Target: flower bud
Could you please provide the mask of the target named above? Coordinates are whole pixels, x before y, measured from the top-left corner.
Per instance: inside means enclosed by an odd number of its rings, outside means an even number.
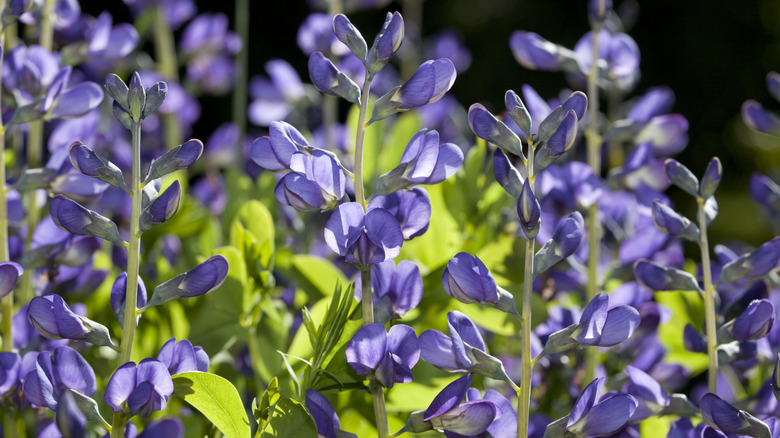
[[[667,176],[672,183],[692,196],[698,196],[699,188],[699,182],[695,175],[685,166],[674,159],[667,159],[665,163],[665,171]]]
[[[153,160],[151,164],[147,176],[143,179],[146,182],[159,178],[167,174],[189,166],[195,162],[201,155],[203,151],[203,145],[201,141],[196,139],[191,139],[184,143],[171,149],[158,158]]]
[[[774,307],[770,301],[765,298],[760,300],[754,300],[750,303],[745,311],[735,320],[731,330],[732,336],[738,341],[756,340],[766,336],[771,329],[775,319]]]
[[[129,112],[132,119],[135,123],[139,123],[143,118],[143,114],[146,102],[146,92],[141,81],[140,75],[138,72],[134,72],[129,85],[128,97],[127,98],[129,106]]]
[[[545,39],[536,33],[523,31],[514,31],[510,37],[509,45],[514,56],[518,63],[529,69],[550,71],[557,70],[560,64],[558,58],[558,50],[557,45]]]
[[[483,105],[474,103],[469,109],[468,116],[469,124],[473,132],[479,137],[486,141],[492,142],[508,152],[521,157],[525,158],[522,147],[522,142],[516,133],[490,113]]]
[[[535,238],[539,231],[540,225],[540,218],[541,212],[540,205],[529,184],[529,180],[526,180],[523,185],[517,205],[517,211],[523,231],[527,238],[531,239]]]
[[[211,257],[191,270],[175,277],[161,284],[155,288],[152,298],[145,307],[147,308],[165,303],[176,299],[193,297],[203,295],[213,291],[220,287],[227,277],[229,265],[226,258],[220,255],[216,255]]]
[[[702,198],[707,199],[712,196],[713,196],[721,181],[723,174],[723,170],[722,165],[718,157],[713,157],[709,163],[703,175],[700,190]]]
[[[142,119],[147,117],[153,113],[164,101],[167,95],[168,87],[165,82],[160,81],[156,83],[146,91],[146,99],[144,108],[142,114]]]
[[[15,262],[8,261],[6,262],[0,262],[0,298],[3,298],[12,292],[19,278],[24,272],[23,268]]]
[[[659,199],[653,200],[652,211],[652,217],[658,229],[671,236],[680,237],[697,243],[699,239],[699,229],[695,224],[685,217],[676,212],[670,207],[662,203]]]
[[[513,90],[508,90],[505,94],[505,106],[507,111],[518,126],[526,135],[530,135],[532,120],[529,111],[519,96]]]
[[[164,192],[153,200],[143,211],[139,219],[141,232],[146,231],[157,225],[161,224],[171,219],[177,211],[180,203],[181,195],[180,181],[176,180]]]
[[[404,33],[404,22],[400,13],[396,12],[392,14],[388,12],[382,28],[375,38],[374,42],[370,50],[366,56],[366,67],[369,75],[373,76],[383,68],[399,48],[403,41]]]
[[[113,311],[119,321],[120,327],[124,328],[124,316],[126,303],[127,281],[127,272],[122,272],[116,279],[112,286],[110,296],[110,303]],[[136,309],[144,307],[147,301],[147,291],[144,283],[139,274],[137,285],[137,298]]]
[[[126,185],[122,171],[114,164],[104,159],[98,155],[79,141],[75,141],[69,147],[68,153],[70,161],[74,168],[83,174],[92,177],[110,184],[127,192],[130,192]]]
[[[121,78],[114,73],[107,75],[104,87],[109,96],[114,99],[114,100],[122,110],[126,112],[130,110],[130,107],[128,99],[129,90],[127,86]]]
[[[117,243],[123,244],[124,241],[119,234],[118,229],[115,223],[109,219],[93,211],[86,209],[77,203],[62,195],[57,195],[50,201],[50,214],[54,222],[59,228],[74,234],[86,236],[94,236]]]
[[[368,48],[365,40],[359,31],[344,14],[338,14],[333,19],[333,31],[339,41],[346,45],[356,57],[365,63]]]
[[[421,64],[409,80],[402,85],[393,89],[378,99],[375,103],[371,118],[368,124],[381,120],[395,113],[433,103],[441,99],[454,83],[456,76],[456,69],[450,60],[446,58],[441,58],[436,60],[430,60]]]
[[[357,84],[351,79],[343,73],[327,58],[320,52],[315,52],[310,55],[308,64],[309,74],[313,84],[322,92],[331,95],[341,97],[348,101],[356,104],[360,104],[361,91]]]
[[[119,351],[113,343],[106,327],[87,318],[76,314],[68,307],[59,295],[48,294],[33,298],[30,302],[28,309],[28,318],[33,327],[45,338],[54,340],[61,339],[83,340],[99,346],[107,346]]]

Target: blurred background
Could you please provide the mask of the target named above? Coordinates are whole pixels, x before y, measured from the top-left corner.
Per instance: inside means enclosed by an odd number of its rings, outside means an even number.
[[[765,87],[766,73],[780,69],[780,0],[643,1],[615,0],[615,8],[622,11],[628,34],[636,41],[641,53],[641,78],[632,96],[642,95],[650,87],[666,85],[676,92],[676,102],[672,111],[684,115],[689,121],[689,146],[676,158],[700,176],[712,156],[720,156],[724,167],[724,182],[718,193],[720,216],[712,225],[711,232],[715,243],[727,237],[741,239],[759,245],[772,235],[747,192],[748,179],[753,171],[759,171],[778,180],[780,165],[780,139],[750,130],[741,120],[740,108],[745,99],[754,99],[772,110],[780,110],[780,104],[771,98]],[[348,12],[349,17],[370,44],[387,11],[400,11],[408,23],[416,21],[422,24],[418,30],[407,24],[407,39],[420,35],[424,38],[447,29],[457,29],[472,55],[471,67],[459,76],[451,92],[465,108],[475,102],[482,103],[495,112],[501,111],[505,91],[530,84],[544,97],[554,97],[562,88],[569,87],[563,73],[531,71],[516,63],[508,44],[509,36],[515,29],[536,32],[548,40],[570,48],[589,30],[585,0],[526,1],[522,0],[406,0],[390,2],[381,8]],[[324,9],[313,0],[270,1],[250,0],[249,77],[265,73],[264,66],[269,59],[281,58],[293,65],[304,81],[308,81],[307,58],[296,45],[297,29],[311,11]],[[202,100],[203,114],[194,134],[199,138],[206,138],[216,126],[229,118],[231,97],[206,97]],[[82,0],[84,11],[110,10],[117,21],[131,21],[127,6],[122,1]],[[225,13],[233,23],[234,1],[196,0],[199,12],[212,11]],[[692,217],[695,207],[691,201],[673,188],[668,192],[681,211]],[[262,128],[255,127],[254,134],[263,135]],[[404,79],[411,73],[401,72]]]

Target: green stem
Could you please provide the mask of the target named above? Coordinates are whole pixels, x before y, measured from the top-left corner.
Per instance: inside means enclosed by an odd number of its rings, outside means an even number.
[[[597,131],[599,107],[598,72],[599,48],[599,29],[592,29],[592,52],[591,67],[588,77],[588,86],[589,121],[585,134],[587,145],[587,153],[588,163],[596,176],[601,176],[601,139]],[[600,256],[601,230],[599,219],[598,203],[593,203],[588,210],[588,243],[589,247],[587,276],[586,303],[591,301],[599,291],[598,270],[598,264]],[[596,362],[598,361],[598,351],[594,348],[587,348],[585,352],[585,383],[593,380],[595,373]]]
[[[247,127],[247,74],[248,58],[249,28],[250,4],[249,0],[235,0],[235,23],[236,31],[240,38],[242,43],[241,48],[236,57],[236,79],[233,90],[232,111],[232,119],[239,129],[239,139],[236,145],[236,156],[239,157],[243,155],[243,140]]]
[[[364,192],[363,181],[363,153],[365,133],[367,126],[365,124],[372,77],[367,74],[363,87],[361,96],[359,116],[357,126],[355,149],[354,178],[354,182],[356,202],[360,203],[365,210],[367,206]]]
[[[717,374],[718,368],[716,322],[714,295],[714,288],[712,279],[707,230],[706,214],[704,209],[705,201],[702,197],[697,197],[698,211],[698,218],[700,233],[700,239],[699,244],[701,252],[702,266],[704,285],[705,322],[706,328],[708,358],[708,391],[717,395]]]
[[[252,364],[255,389],[255,394],[260,394],[264,387],[263,379],[260,374],[260,370],[263,366],[261,357],[257,345],[257,340],[256,325],[249,330],[247,342]]]
[[[361,294],[362,292],[361,304],[363,323],[364,326],[374,323],[373,298],[373,294],[371,282],[371,269],[367,269],[361,270]]]
[[[5,154],[5,127],[0,119],[0,262],[9,261],[10,257],[8,239],[7,194],[6,179]],[[13,345],[12,327],[13,307],[13,291],[2,299],[2,333],[3,343],[2,347],[3,351],[13,351]],[[3,53],[0,50],[0,79],[2,76]],[[0,0],[0,10],[4,9],[6,5],[6,0]]]
[[[121,413],[114,413],[110,434],[110,438],[124,438],[125,429],[128,419],[124,414],[125,413],[119,412]]]
[[[51,51],[53,46],[53,30],[52,15],[54,11],[55,0],[45,0],[43,7],[40,34],[40,45],[48,51]]]
[[[389,427],[383,391],[383,387],[379,384],[372,381],[369,387],[371,393],[375,415],[378,437],[381,438],[389,438]]]
[[[535,239],[529,238],[526,244],[524,275],[523,280],[524,284],[521,313],[522,322],[521,339],[521,379],[520,388],[516,392],[518,397],[517,428],[517,438],[527,437],[530,411],[530,399],[532,370],[531,335],[531,323],[533,272]],[[534,143],[529,140],[528,149],[528,158],[526,164],[528,183],[533,194],[535,181],[534,166]]]
[[[154,27],[154,45],[158,66],[161,74],[165,80],[174,81],[178,81],[178,73],[177,60],[173,36],[168,24],[163,10],[163,6],[159,6],[156,13]],[[166,148],[171,148],[181,143],[182,132],[177,113],[169,113],[167,114],[161,114],[165,130],[165,144]]]

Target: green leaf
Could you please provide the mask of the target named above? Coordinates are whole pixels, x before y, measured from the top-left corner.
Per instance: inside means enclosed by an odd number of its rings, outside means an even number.
[[[266,437],[287,438],[317,438],[317,431],[315,422],[304,406],[298,401],[288,398],[282,398],[275,406],[272,415],[265,428],[260,435],[261,438]]]
[[[306,254],[299,254],[292,257],[292,267],[295,273],[307,282],[324,296],[330,296],[333,292],[334,288],[339,281],[343,284],[348,284],[343,274],[329,261],[320,257]]]
[[[463,236],[459,225],[450,213],[442,194],[442,184],[426,187],[429,194],[432,208],[432,214],[428,231],[424,235],[404,243],[399,258],[413,261],[420,265],[421,274],[424,275],[444,265],[457,253],[463,242]]]
[[[239,438],[250,437],[251,432],[249,420],[246,414],[239,394],[235,387],[227,380],[217,375],[200,372],[187,372],[173,375],[174,393],[200,412],[228,438]]]
[[[248,260],[257,260],[262,264],[261,268],[269,268],[274,252],[274,238],[275,232],[273,218],[267,207],[257,200],[250,200],[241,205],[234,218],[230,230],[230,243],[239,248]]]
[[[697,294],[692,294],[688,291],[671,291],[653,295],[657,302],[671,311],[672,315],[667,322],[660,325],[658,329],[658,338],[667,351],[666,361],[672,363],[679,363],[695,374],[705,371],[707,367],[707,355],[703,353],[696,353],[688,351],[684,346],[682,333],[686,324],[690,323],[695,327],[701,328],[701,324],[704,319],[704,304]]]

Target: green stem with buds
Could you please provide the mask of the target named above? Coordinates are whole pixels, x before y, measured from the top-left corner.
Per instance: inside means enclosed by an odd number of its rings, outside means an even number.
[[[355,194],[356,200],[365,209],[367,208],[363,185],[363,154],[366,125],[366,118],[368,106],[368,102],[370,91],[370,83],[373,78],[368,73],[363,86],[361,96],[359,114],[357,125],[355,148],[354,179]]]
[[[704,285],[705,325],[707,340],[708,366],[708,391],[717,395],[717,372],[718,368],[717,347],[716,316],[715,312],[714,291],[714,286],[712,280],[711,268],[707,232],[707,222],[705,210],[705,200],[701,197],[697,197],[698,211],[698,218],[700,233],[700,237],[699,244],[701,252],[702,266]]]
[[[522,323],[521,338],[521,379],[520,388],[516,392],[518,398],[517,403],[517,438],[527,438],[530,412],[531,379],[533,366],[531,354],[531,326],[532,294],[535,242],[534,238],[528,238],[526,244],[524,274],[523,281],[524,285],[521,312]],[[529,139],[528,146],[528,156],[526,164],[527,176],[530,190],[534,193],[534,184],[535,180],[534,169],[534,144]]]
[[[125,307],[121,345],[121,349],[118,362],[118,367],[130,361],[136,329],[137,311],[137,295],[140,258],[140,239],[141,235],[140,226],[142,191],[140,175],[141,171],[140,154],[141,125],[139,121],[132,125],[132,163],[131,188],[132,193],[131,204],[130,231],[128,253]],[[118,438],[123,437],[127,420],[122,413],[115,413],[111,434],[111,438]]]
[[[588,88],[589,122],[585,132],[588,163],[596,176],[600,177],[601,167],[601,155],[600,151],[601,139],[597,131],[599,106],[598,71],[599,37],[598,29],[593,29],[592,36],[592,52],[591,67],[588,77]],[[588,228],[587,232],[588,244],[588,255],[586,299],[586,303],[591,301],[597,294],[600,286],[598,279],[598,264],[600,256],[601,227],[600,225],[598,204],[594,202],[588,209]],[[585,375],[584,379],[585,385],[594,379],[596,363],[598,359],[598,349],[588,347],[585,351]]]

